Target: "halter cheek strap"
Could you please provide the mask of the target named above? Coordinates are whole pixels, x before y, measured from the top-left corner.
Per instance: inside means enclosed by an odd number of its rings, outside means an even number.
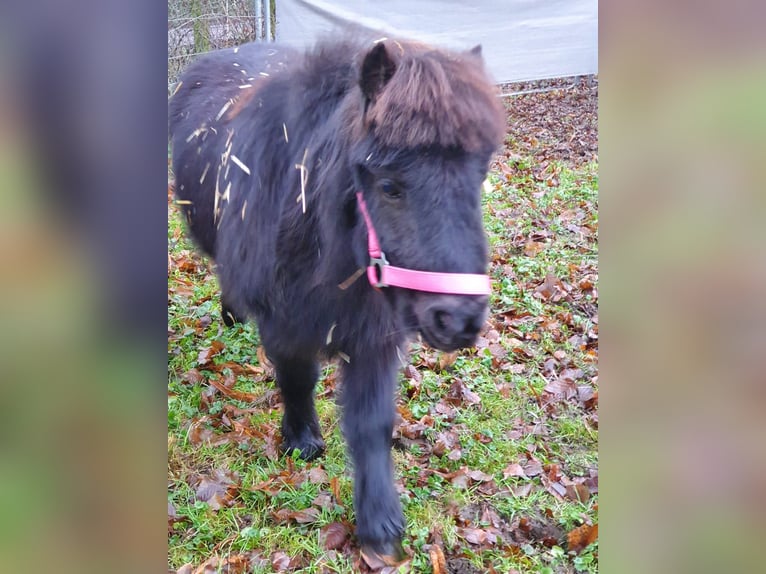
[[[473,295],[489,295],[491,291],[490,278],[486,275],[476,274],[428,272],[391,266],[381,248],[365,202],[361,192],[356,192],[359,208],[365,221],[368,233],[368,252],[370,256],[370,264],[367,268],[367,277],[372,286],[378,288],[392,286],[421,291],[446,294]]]

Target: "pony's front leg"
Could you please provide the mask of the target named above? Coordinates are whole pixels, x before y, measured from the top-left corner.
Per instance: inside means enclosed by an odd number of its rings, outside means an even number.
[[[395,488],[391,444],[394,415],[394,394],[398,364],[394,348],[391,352],[371,357],[357,356],[351,357],[350,362],[342,366],[343,386],[341,401],[343,413],[343,429],[353,462],[354,470],[354,504],[357,524],[356,533],[364,552],[375,554],[389,563],[400,560],[403,556],[401,541],[405,528],[405,524],[398,495]]]

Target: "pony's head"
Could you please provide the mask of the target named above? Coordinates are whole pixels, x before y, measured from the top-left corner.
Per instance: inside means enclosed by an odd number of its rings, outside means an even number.
[[[418,44],[386,40],[377,42],[362,54],[358,65],[358,87],[348,108],[351,145],[349,159],[356,189],[362,193],[384,252],[391,265],[417,270],[445,273],[484,274],[488,263],[488,249],[482,223],[480,195],[491,157],[505,132],[505,115],[494,88],[485,72],[479,48],[458,54]],[[410,329],[419,331],[428,343],[445,351],[472,345],[486,317],[488,296],[435,294],[417,290],[388,287],[388,293]],[[361,216],[356,225],[365,226]]]

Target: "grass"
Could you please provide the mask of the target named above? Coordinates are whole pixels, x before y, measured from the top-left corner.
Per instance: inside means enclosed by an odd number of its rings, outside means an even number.
[[[414,438],[398,438],[394,454],[408,528],[404,546],[412,553],[411,572],[431,572],[430,545],[441,544],[448,559],[468,561],[479,572],[597,572],[597,542],[578,553],[566,549],[566,534],[586,522],[598,524],[598,495],[593,491],[586,502],[552,493],[550,482],[583,482],[597,470],[597,408],[586,401],[552,395],[549,385],[569,373],[577,387],[597,390],[597,165],[573,169],[553,163],[541,174],[520,158],[492,172],[484,197],[485,221],[493,256],[490,272],[495,290],[486,343],[462,352],[454,359],[413,343],[411,360],[422,380],[400,375],[400,404],[404,426]],[[327,446],[325,456],[312,463],[269,456],[264,437],[279,427],[280,413],[275,401],[254,404],[226,397],[211,386],[211,379],[233,377],[235,390],[266,398],[275,385],[267,373],[259,375],[258,332],[252,324],[226,329],[220,320],[217,281],[186,237],[178,211],[169,204],[168,247],[173,264],[169,266],[168,497],[177,517],[169,527],[168,568],[200,564],[213,555],[255,555],[248,572],[274,572],[271,561],[280,551],[295,560],[292,572],[353,572],[358,557],[352,540],[337,551],[325,550],[322,530],[331,523],[353,524],[352,485],[334,403],[334,366],[328,365],[317,388],[319,414]],[[194,422],[216,434],[232,430],[224,423],[232,407],[250,410],[238,419],[259,432],[243,440],[212,447],[194,440],[190,427]],[[196,481],[222,468],[236,473],[237,483],[226,496],[227,504],[220,508],[198,499]],[[314,508],[318,514],[309,523],[286,523],[274,516],[281,509],[296,512]],[[456,433],[460,457],[431,452],[444,433]],[[494,526],[506,542],[473,544],[468,529],[490,529]],[[538,460],[543,470],[525,476],[503,475],[511,463],[526,465]],[[444,402],[456,380],[480,399]],[[207,367],[198,365],[199,354],[218,340],[224,346]],[[490,480],[454,480],[464,470],[481,470]],[[289,481],[320,467],[328,479]],[[531,521],[555,533],[552,540],[523,527]],[[255,375],[219,367],[223,365],[255,366]],[[548,276],[557,278],[550,293],[538,290]],[[438,405],[453,407],[447,414]]]

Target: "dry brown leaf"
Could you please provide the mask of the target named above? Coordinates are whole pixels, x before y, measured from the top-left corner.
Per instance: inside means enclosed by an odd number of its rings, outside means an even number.
[[[481,402],[481,398],[466,385],[463,380],[456,378],[450,387],[448,394],[451,398],[459,399],[469,404],[478,404]]]
[[[211,378],[209,381],[211,385],[220,391],[229,398],[246,402],[255,402],[261,399],[261,396],[254,394],[235,390],[215,379]]]
[[[275,461],[280,458],[280,453],[279,446],[281,443],[281,437],[277,431],[276,426],[267,424],[263,424],[259,429],[250,429],[250,434],[263,440],[263,452],[270,460]],[[287,459],[288,463],[293,459]]]
[[[583,403],[586,408],[592,408],[592,404],[595,398],[597,402],[597,393],[591,386],[587,385],[579,385],[577,388],[578,400]]]
[[[239,479],[236,473],[226,470],[220,469],[216,469],[212,475],[202,475],[198,477],[195,486],[195,495],[198,500],[208,503],[211,510],[217,510],[231,505],[238,489]]]
[[[526,476],[531,477],[539,475],[543,472],[542,464],[537,460],[531,460],[525,465],[523,469]]]
[[[198,445],[209,441],[214,434],[211,429],[204,428],[200,425],[192,424],[189,431],[188,435],[189,441],[192,445]]]
[[[564,485],[559,482],[554,482],[546,481],[546,490],[557,498],[562,499],[565,497],[567,489]]]
[[[281,551],[277,551],[272,555],[271,562],[272,567],[275,572],[282,572],[287,570],[290,566],[291,559],[287,554]]]
[[[567,547],[569,551],[572,551],[578,554],[589,545],[597,540],[598,536],[598,524],[592,525],[585,524],[574,529],[567,534]]]
[[[565,497],[575,501],[585,502],[589,499],[590,493],[589,487],[584,484],[566,485]]]
[[[211,363],[213,357],[221,352],[225,347],[224,343],[218,340],[216,340],[211,343],[210,347],[203,348],[199,353],[197,359],[198,366],[202,366],[203,367]]]
[[[432,544],[429,553],[432,566],[433,574],[448,574],[447,569],[445,556],[440,546],[436,544]]]
[[[501,335],[497,329],[490,329],[486,332],[485,337],[489,343],[499,343],[501,339]]]
[[[382,569],[381,574],[384,572],[393,572],[388,568],[392,568],[394,573],[401,566],[409,562],[410,557],[404,554],[402,557],[386,555],[381,555],[369,548],[362,548],[360,553],[362,558],[369,568],[376,570]]]
[[[350,535],[348,529],[343,523],[334,522],[322,528],[322,534],[323,544],[326,550],[337,550],[341,548]]]
[[[479,470],[465,470],[465,475],[478,482],[486,482],[492,480],[492,476],[485,473]]]
[[[205,377],[196,368],[192,368],[180,376],[180,382],[185,384],[192,385],[201,384],[205,381]]]
[[[534,257],[544,249],[545,245],[544,243],[536,242],[530,240],[525,243],[523,250],[524,254],[528,257]]]
[[[308,472],[308,479],[310,483],[315,484],[325,484],[329,482],[329,478],[325,470],[318,466],[313,466]]]
[[[321,509],[332,509],[333,505],[333,499],[331,494],[326,491],[321,491],[313,500],[311,504]]]
[[[330,489],[336,501],[341,501],[340,490],[340,485],[339,478],[337,476],[330,478]]]
[[[539,296],[546,301],[558,302],[567,295],[563,282],[553,274],[549,273],[546,277],[543,283],[538,286],[533,292]]]
[[[531,482],[527,482],[512,489],[512,494],[516,497],[525,497],[529,495],[532,491],[535,485]]]
[[[441,352],[438,356],[436,362],[436,370],[441,371],[446,370],[454,364],[459,354],[458,350],[450,353]]]
[[[316,507],[312,507],[298,511],[294,511],[284,508],[271,513],[277,522],[287,523],[293,521],[303,524],[316,522],[320,515],[320,511]]]
[[[267,356],[265,350],[263,346],[258,346],[256,354],[260,365],[264,370],[266,376],[270,377],[274,377],[274,370],[273,366]]]
[[[457,460],[461,457],[459,436],[455,431],[443,431],[436,436],[436,440],[432,450],[433,453],[438,456],[442,456],[448,453],[448,458],[451,460]]]
[[[211,560],[209,564],[204,571],[204,574],[245,574],[250,571],[250,559],[244,555],[232,555],[224,558],[218,558],[214,561]]]
[[[524,470],[520,464],[516,463],[510,463],[503,471],[503,477],[507,479],[507,478],[512,477],[522,477],[526,478]]]
[[[422,375],[418,369],[412,364],[408,364],[404,369],[404,373],[405,379],[410,380],[412,385],[419,385],[422,380]]]
[[[461,528],[457,530],[467,542],[474,545],[481,545],[487,542],[488,536],[487,531],[481,529],[471,528]]]
[[[577,386],[575,382],[568,378],[560,377],[550,382],[545,386],[544,391],[556,397],[562,397],[568,400],[577,395]]]

